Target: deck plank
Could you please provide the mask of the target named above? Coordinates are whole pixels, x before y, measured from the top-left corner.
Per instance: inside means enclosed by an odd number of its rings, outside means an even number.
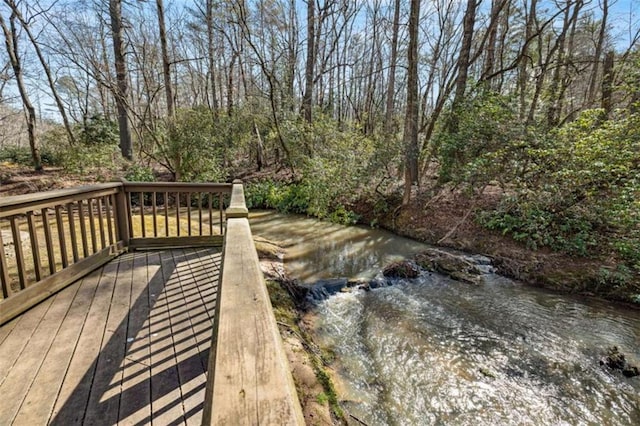
[[[178,373],[175,363],[175,356],[174,341],[171,332],[172,327],[169,310],[169,297],[176,289],[177,282],[174,274],[175,264],[169,251],[162,250],[158,254],[158,260],[161,266],[161,279],[150,282],[150,292],[154,301],[151,313],[151,352],[150,356],[151,364],[151,380],[152,408],[154,415],[154,424],[183,424],[183,414]]]
[[[11,368],[19,358],[24,348],[37,328],[52,302],[52,298],[38,305],[10,322],[14,324],[9,334],[4,338],[0,347],[0,386],[3,383]],[[7,327],[6,323],[3,327]]]
[[[40,369],[46,355],[50,348],[66,314],[80,285],[74,284],[55,295],[48,309],[37,328],[28,341],[18,360],[11,369],[0,387],[0,394],[4,402],[0,405],[0,424],[12,424],[27,393]]]
[[[42,419],[49,418],[70,362],[91,304],[95,294],[99,280],[99,276],[94,274],[83,279],[79,284],[79,289],[64,320],[46,357],[41,368],[30,389],[15,420],[15,424],[32,425],[38,424]]]
[[[211,322],[201,320],[209,318],[204,301],[201,296],[199,289],[211,286],[210,279],[197,279],[194,274],[194,270],[198,270],[201,266],[201,260],[196,250],[172,251],[176,268],[177,279],[180,284],[181,294],[176,294],[175,301],[180,305],[170,309],[172,313],[172,323],[181,324],[188,324],[188,327],[183,327],[179,330],[172,327],[173,334],[178,337],[175,347],[186,424],[192,425],[201,424],[203,404],[206,386],[206,365],[201,358],[208,358],[212,327]]]
[[[157,273],[160,268],[156,265],[149,265],[146,253],[136,253],[133,266],[132,287],[132,295],[136,295],[136,302],[132,304],[131,310],[129,314],[129,331],[127,341],[127,354],[122,366],[123,371],[122,388],[120,399],[119,424],[141,424],[148,423],[151,418],[150,366],[149,362],[150,346],[149,323],[148,319],[150,310],[148,285],[149,277]]]
[[[0,424],[49,424],[53,425],[104,424],[138,425],[143,424],[197,424],[201,423],[213,321],[221,258],[220,248],[192,248],[125,254],[14,319],[0,328]]]
[[[0,327],[0,346],[4,340],[9,336],[19,321],[18,317],[17,319],[12,320],[1,326]]]
[[[82,424],[87,406],[96,367],[96,361],[99,355],[104,336],[106,323],[115,285],[119,260],[114,260],[92,274],[99,275],[99,283],[82,331],[77,344],[77,348],[72,358],[64,381],[62,385],[53,411],[51,424],[63,426]]]
[[[129,307],[131,296],[131,278],[133,267],[133,257],[130,253],[119,258],[116,282],[110,307],[102,345],[90,394],[84,424],[117,424],[119,408],[122,374],[120,367],[121,363],[125,356]]]

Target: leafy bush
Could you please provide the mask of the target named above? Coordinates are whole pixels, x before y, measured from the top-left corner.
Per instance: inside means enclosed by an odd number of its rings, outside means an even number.
[[[536,164],[537,172],[534,179],[519,181],[512,197],[505,199],[497,211],[483,216],[482,221],[488,227],[501,230],[532,246],[548,246],[558,250],[583,255],[613,252],[635,269],[640,270],[640,116],[636,113],[620,112],[609,120],[603,120],[601,110],[590,110],[583,113],[574,121],[553,134],[554,146],[530,152],[531,162]],[[553,158],[557,161],[538,161],[542,158]]]
[[[539,157],[540,149],[548,146],[549,142],[544,136],[521,124],[516,113],[515,103],[511,98],[486,90],[471,94],[456,111],[450,111],[443,121],[445,124],[455,118],[458,124],[455,130],[443,125],[435,135],[433,144],[440,164],[440,181],[445,182],[462,183],[473,189],[480,189],[495,180],[503,185],[527,179],[534,172],[536,164],[546,159]]]
[[[124,178],[129,181],[140,182],[154,182],[155,178],[152,167],[150,167],[137,164],[131,164],[127,169]]]
[[[33,161],[30,148],[29,146],[22,146],[11,145],[0,148],[0,162],[7,162],[19,165],[28,166],[33,166]],[[45,146],[39,149],[40,154],[43,165],[48,165],[50,166],[59,165],[60,159],[56,152]]]
[[[95,145],[117,145],[119,142],[118,123],[107,119],[101,115],[97,114],[88,118],[85,123],[76,126],[76,130],[79,134],[79,140],[82,144],[90,146]]]
[[[210,111],[203,108],[178,110],[174,118],[168,119],[153,137],[157,142],[149,154],[165,166],[181,181],[224,181],[226,176],[224,167],[223,148],[219,139],[220,135],[219,130],[216,126]]]
[[[117,171],[121,166],[121,159],[119,147],[116,145],[108,145],[80,145],[72,147],[66,146],[60,148],[56,151],[56,155],[61,159],[60,164],[67,172],[81,174],[88,173],[94,170],[100,170]]]

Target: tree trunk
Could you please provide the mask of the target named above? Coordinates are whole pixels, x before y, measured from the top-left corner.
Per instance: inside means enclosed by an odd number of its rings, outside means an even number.
[[[604,111],[605,118],[608,118],[612,108],[613,79],[615,51],[609,51],[605,56],[603,65],[602,90],[601,106]],[[631,110],[635,108],[632,101]],[[636,97],[638,92],[636,91]]]
[[[588,106],[592,106],[596,98],[596,92],[599,69],[599,65],[601,60],[602,52],[607,32],[606,25],[607,27],[608,11],[608,0],[602,0],[601,6],[602,8],[602,16],[601,18],[599,34],[594,54],[593,65],[591,73],[587,102]]]
[[[393,133],[393,120],[395,100],[395,83],[396,73],[399,23],[401,0],[395,0],[393,21],[392,28],[391,55],[389,69],[389,79],[387,89],[385,116],[385,133],[389,134]]]
[[[302,101],[302,107],[305,120],[310,124],[312,121],[312,111],[314,79],[315,59],[316,56],[315,51],[315,0],[307,0],[307,54],[305,70],[305,88]]]
[[[411,0],[409,23],[408,29],[409,33],[408,60],[407,83],[407,100],[404,131],[405,159],[405,180],[403,204],[408,204],[411,198],[411,189],[413,184],[417,184],[419,179],[418,172],[418,118],[419,114],[418,107],[418,38],[420,7],[420,0]]]
[[[206,7],[207,42],[207,47],[209,74],[208,73],[209,83],[211,86],[211,107],[213,111],[214,117],[216,117],[219,106],[217,95],[216,86],[215,60],[214,37],[214,27],[213,16],[214,0],[207,0]]]
[[[22,67],[18,49],[18,40],[16,27],[15,23],[16,15],[12,13],[9,20],[10,30],[6,24],[3,17],[0,14],[0,22],[5,38],[5,44],[6,48],[14,74],[18,88],[25,112],[29,142],[34,168],[37,171],[41,171],[43,168],[39,151],[37,146],[35,133],[36,123],[36,113],[24,83]]]
[[[42,66],[50,88],[52,97],[53,97],[63,122],[70,144],[75,145],[76,140],[61,99],[60,98],[56,89],[54,81],[46,59],[30,29],[29,25],[23,17],[18,8],[14,0],[4,0],[7,5],[11,8],[12,12],[16,16],[27,35],[33,46],[37,56]]]
[[[458,71],[456,79],[454,97],[452,106],[453,114],[449,127],[449,131],[457,133],[458,127],[457,111],[463,102],[466,90],[468,75],[468,71],[470,63],[470,58],[473,36],[473,32],[476,18],[477,0],[467,0],[467,4],[463,20],[463,36],[461,45],[459,58],[457,63]]]
[[[124,47],[121,5],[121,0],[109,0],[110,23],[112,32],[115,64],[117,84],[115,91],[115,98],[117,109],[121,152],[124,158],[131,161],[133,160],[133,148],[127,110],[127,98],[129,89]]]
[[[518,73],[519,112],[519,117],[521,121],[525,120],[527,114],[526,103],[526,95],[529,77],[528,72],[528,62],[531,61],[529,53],[529,41],[531,40],[533,33],[533,26],[536,19],[537,11],[537,0],[531,0],[531,1],[525,26],[525,44],[522,49]]]
[[[159,31],[161,50],[163,69],[163,74],[165,90],[167,113],[170,118],[174,116],[174,104],[173,91],[171,79],[169,55],[168,54],[168,47],[165,24],[163,0],[156,0],[158,20]]]
[[[558,94],[560,87],[561,71],[565,62],[565,46],[567,33],[571,24],[571,8],[569,4],[570,0],[568,0],[564,15],[563,26],[557,42],[558,49],[557,58],[552,76],[552,80],[548,91],[549,97],[549,103],[547,107],[547,126],[551,128],[556,126],[559,120],[559,104],[560,100]]]

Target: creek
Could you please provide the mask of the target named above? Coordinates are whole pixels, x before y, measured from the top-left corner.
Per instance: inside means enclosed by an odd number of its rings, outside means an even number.
[[[337,358],[332,366],[339,380],[339,393],[347,412],[369,425],[495,425],[550,424],[640,425],[640,377],[629,378],[600,364],[608,348],[616,345],[631,364],[640,366],[640,311],[602,301],[554,293],[517,283],[495,274],[484,275],[479,286],[460,282],[439,274],[423,271],[417,279],[395,279],[386,286],[367,291],[339,293],[318,302],[313,312],[314,336],[321,346],[331,348]],[[410,256],[429,247],[387,232],[358,227],[344,227],[298,216],[259,212],[251,215],[251,226],[255,235],[277,241],[287,247],[285,266],[291,276],[308,285],[322,279],[339,277],[371,279],[389,262]]]

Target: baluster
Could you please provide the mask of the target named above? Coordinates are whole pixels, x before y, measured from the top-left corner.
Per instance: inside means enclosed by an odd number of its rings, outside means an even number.
[[[198,192],[198,207],[199,227],[199,235],[201,236],[203,235],[202,218],[203,217],[202,212],[202,192]]]
[[[95,224],[95,219],[93,205],[93,199],[88,199],[87,201],[88,205],[89,219],[90,228],[92,244],[93,253],[96,253],[98,251],[97,244],[97,234]]]
[[[106,248],[105,228],[104,223],[104,215],[103,210],[102,199],[101,197],[96,199],[97,204],[98,216],[100,235],[101,247],[102,249]]]
[[[165,229],[165,236],[169,238],[169,229],[168,210],[169,198],[169,194],[168,192],[164,192],[164,209]]]
[[[224,234],[223,233],[223,213],[224,209],[223,202],[223,195],[221,192],[219,195],[219,205],[220,229],[220,235]]]
[[[127,192],[127,208],[128,216],[129,236],[130,238],[134,238],[135,236],[133,232],[133,211],[132,200],[132,196],[130,192]]]
[[[176,216],[177,230],[177,234],[178,238],[181,234],[180,223],[180,194],[178,191],[176,194]]]
[[[22,247],[22,242],[20,234],[19,225],[17,222],[16,217],[11,217],[11,227],[13,239],[13,243],[16,256],[16,261],[18,270],[18,274],[20,286],[20,290],[26,288],[26,279],[23,248]]]
[[[208,206],[209,226],[209,235],[212,236],[213,234],[213,216],[212,211],[213,197],[213,193],[209,192],[208,195]]]
[[[33,258],[35,276],[37,282],[42,279],[42,271],[41,260],[38,241],[34,216],[33,212],[29,211],[27,214],[27,218],[30,237],[31,246]]]
[[[115,197],[113,194],[109,196],[105,196],[105,203],[107,224],[107,228],[109,245],[114,245],[115,241],[114,236],[114,227],[112,222],[115,215],[112,214],[115,203]]]
[[[191,209],[191,192],[187,192],[187,212],[188,232],[188,236],[192,236],[192,230]]]
[[[56,272],[56,268],[54,251],[53,240],[51,232],[51,228],[48,216],[48,209],[44,207],[41,211],[41,217],[42,219],[44,232],[47,251],[48,261],[50,274],[52,275]]]
[[[83,245],[83,257],[85,258],[89,256],[88,244],[86,224],[86,218],[84,210],[84,204],[82,200],[77,201],[80,228],[82,245]]]
[[[157,215],[157,208],[156,206],[157,198],[156,191],[152,192],[152,206],[153,226],[153,234],[154,238],[158,238]]]
[[[8,267],[7,265],[3,239],[1,229],[0,231],[0,285],[2,293],[3,298],[6,298],[10,296],[11,290],[8,272]]]
[[[70,203],[66,205],[68,220],[69,232],[71,240],[72,255],[73,257],[74,263],[78,261],[79,257],[78,255],[77,240],[73,210],[73,204]]]
[[[142,237],[146,237],[146,229],[144,213],[144,193],[140,191],[139,195],[140,203],[140,217],[141,223]]]
[[[56,221],[58,237],[59,244],[61,253],[63,269],[69,266],[68,258],[66,242],[66,238],[64,230],[63,222],[62,217],[62,206],[59,205],[55,207]]]

